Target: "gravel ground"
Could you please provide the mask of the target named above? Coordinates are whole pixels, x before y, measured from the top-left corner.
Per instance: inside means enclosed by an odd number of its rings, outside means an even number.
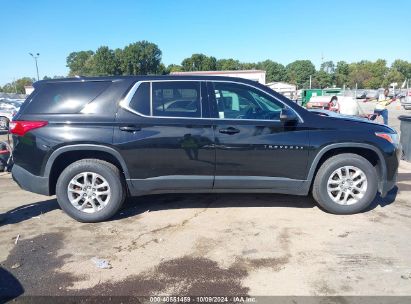
[[[318,208],[310,197],[278,195],[235,194],[213,195],[155,195],[129,199],[120,214],[111,221],[95,224],[82,224],[71,219],[61,211],[54,197],[45,197],[20,190],[7,173],[0,173],[0,213],[3,218],[0,222],[0,293],[8,291],[15,295],[167,295],[249,295],[253,296],[282,295],[320,295],[325,296],[374,295],[411,295],[411,200],[411,163],[401,162],[398,186],[384,199],[377,197],[368,212],[347,216],[330,215]],[[390,109],[390,124],[398,128],[396,115],[404,113],[393,104]],[[99,269],[92,258],[104,259],[110,263],[110,269]]]

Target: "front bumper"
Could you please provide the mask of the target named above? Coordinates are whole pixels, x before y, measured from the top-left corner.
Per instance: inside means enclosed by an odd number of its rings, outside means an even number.
[[[12,168],[12,176],[14,181],[24,190],[39,194],[46,195],[50,196],[49,185],[49,178],[47,177],[37,176],[32,174],[28,171],[18,165],[14,164]]]
[[[393,189],[396,185],[397,181],[397,175],[396,175],[394,180],[388,181],[386,181],[380,182],[379,189],[380,189],[381,197],[383,197],[387,196],[388,192]]]

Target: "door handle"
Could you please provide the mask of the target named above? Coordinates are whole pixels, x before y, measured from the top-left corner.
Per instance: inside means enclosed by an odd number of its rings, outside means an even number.
[[[141,131],[141,128],[136,126],[122,126],[124,127],[120,127],[121,132],[122,131],[135,133],[136,132]]]
[[[240,130],[236,128],[232,127],[227,127],[229,128],[221,129],[218,131],[223,134],[228,134],[230,135],[235,134],[240,132]]]

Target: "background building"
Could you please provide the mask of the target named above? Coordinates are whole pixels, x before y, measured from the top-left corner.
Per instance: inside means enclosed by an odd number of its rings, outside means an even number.
[[[283,82],[272,82],[265,85],[276,91],[291,99],[295,100],[297,97],[297,92],[296,87],[295,85]]]

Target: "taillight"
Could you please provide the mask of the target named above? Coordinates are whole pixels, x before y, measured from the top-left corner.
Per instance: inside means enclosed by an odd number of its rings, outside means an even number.
[[[11,121],[9,124],[10,133],[21,136],[23,136],[28,132],[35,129],[42,127],[48,124],[48,122],[46,121]]]

